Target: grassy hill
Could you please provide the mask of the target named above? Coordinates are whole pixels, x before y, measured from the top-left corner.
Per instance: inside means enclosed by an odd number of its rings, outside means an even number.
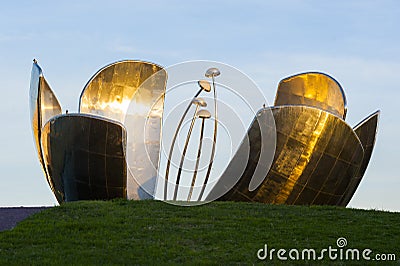
[[[290,259],[288,254],[291,249],[314,249],[318,252],[330,246],[339,250],[336,242],[339,237],[345,237],[348,245],[341,250],[352,249],[371,249],[369,256],[372,260],[376,254],[395,253],[397,261],[390,263],[398,265],[400,257],[400,213],[350,209],[322,206],[284,206],[247,203],[217,202],[195,207],[180,207],[156,201],[135,201],[118,200],[109,202],[95,201],[69,203],[43,211],[25,220],[12,230],[0,233],[0,265],[53,264],[178,264],[251,264],[258,263],[281,264],[275,251],[272,261],[268,256],[263,262],[257,258],[257,252],[267,244],[268,249],[287,249],[286,256],[290,263],[311,264],[321,263],[321,261],[307,260],[294,261]],[[332,260],[325,254],[323,264],[354,264],[358,261]],[[387,260],[379,265],[390,265]],[[364,265],[367,261],[361,260],[359,265]],[[370,260],[374,265],[378,262]]]

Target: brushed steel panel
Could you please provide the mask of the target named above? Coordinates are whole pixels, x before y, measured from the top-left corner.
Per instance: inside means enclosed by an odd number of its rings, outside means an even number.
[[[127,131],[127,159],[129,171],[128,186],[128,198],[135,199],[144,199],[153,197],[158,168],[160,149],[162,121],[167,74],[162,67],[152,63],[135,60],[126,60],[111,64],[101,69],[93,76],[85,87],[80,98],[80,112],[106,117],[123,123]]]
[[[46,179],[58,202],[62,201],[60,194],[56,192],[54,186],[44,163],[43,156],[43,152],[41,148],[41,133],[43,125],[51,118],[62,113],[61,107],[55,95],[48,84],[43,75],[42,70],[35,60],[34,61],[31,72],[30,91],[30,114],[32,130],[34,138],[36,150]]]
[[[122,124],[108,119],[85,114],[70,114],[53,117],[43,128],[42,135],[42,146],[44,154],[44,162],[48,171],[57,194],[61,197],[62,201],[89,200],[105,200],[115,198],[126,198],[127,170],[125,156],[126,132]]]
[[[364,157],[360,168],[356,176],[349,185],[345,194],[341,199],[340,204],[342,206],[347,206],[353,196],[359,185],[364,175],[370,160],[373,150],[375,143],[377,131],[379,116],[381,111],[377,111],[366,118],[353,128],[361,142],[364,149]]]
[[[223,196],[219,200],[250,201],[279,204],[299,204],[338,205],[340,200],[351,181],[357,174],[363,158],[363,148],[356,134],[341,118],[317,108],[302,106],[280,106],[271,108],[276,123],[277,137],[275,156],[271,167],[260,187],[253,191],[249,191],[250,179],[258,162],[260,150],[260,127],[256,119],[251,126],[247,135],[250,141],[250,156],[245,170],[238,183]],[[212,190],[218,190],[224,181],[220,180]],[[234,165],[230,164],[226,171],[229,172]],[[221,178],[230,178],[223,174]]]
[[[291,76],[280,81],[277,92],[274,105],[276,106],[283,105],[303,105],[320,108],[321,109],[332,113],[344,119],[346,115],[346,98],[343,90],[340,84],[330,76],[323,73],[313,72],[309,72]]]
[[[163,69],[162,67],[152,63],[135,60],[125,60],[110,64],[96,72],[86,85],[83,90],[80,97],[79,112],[97,115],[116,120],[120,122],[124,122],[129,106],[140,86],[150,77]],[[159,80],[153,79],[153,84],[147,83],[149,85],[165,87],[166,72],[163,79]],[[141,102],[147,102],[145,99]]]

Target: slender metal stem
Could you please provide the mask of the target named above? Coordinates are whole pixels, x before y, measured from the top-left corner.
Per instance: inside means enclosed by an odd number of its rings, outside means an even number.
[[[191,123],[186,139],[184,148],[182,154],[179,167],[177,176],[175,184],[173,200],[176,200],[177,196],[178,189],[184,161],[186,153],[190,139],[192,131],[196,118],[197,111],[199,107],[200,106],[196,105],[196,110],[192,118]]]
[[[214,96],[214,127],[213,142],[210,160],[210,163],[209,163],[206,175],[200,194],[198,198],[198,201],[201,201],[203,195],[210,176],[211,171],[213,162],[214,161],[215,149],[217,137],[218,115],[217,117],[217,103],[216,94],[215,81],[214,76],[212,76],[212,80]]]
[[[195,95],[191,101],[190,102],[182,116],[179,122],[176,130],[174,134],[170,148],[169,154],[167,162],[166,170],[165,174],[164,189],[164,200],[168,200],[167,199],[168,179],[170,166],[175,143],[177,138],[178,133],[187,114],[192,104],[193,99],[194,99],[201,93],[202,89],[202,87]]]
[[[197,158],[194,173],[193,175],[189,193],[188,196],[187,201],[190,201],[192,196],[193,191],[197,175],[200,159],[201,155],[201,151],[203,139],[204,128],[205,118],[202,118],[202,121],[200,135],[200,139],[198,149]]]

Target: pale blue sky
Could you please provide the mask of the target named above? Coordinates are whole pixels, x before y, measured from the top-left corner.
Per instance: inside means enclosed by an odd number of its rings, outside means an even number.
[[[201,59],[219,61],[234,66],[249,75],[261,88],[269,102],[273,102],[277,83],[286,76],[305,71],[323,71],[335,77],[343,86],[348,100],[348,124],[354,125],[371,113],[378,109],[382,110],[376,147],[369,167],[361,184],[350,205],[359,208],[370,208],[400,211],[400,175],[398,170],[400,119],[397,108],[400,96],[400,5],[398,1],[197,1],[82,1],[2,1],[0,12],[0,75],[2,82],[1,89],[3,102],[0,106],[2,129],[0,133],[1,150],[0,155],[0,206],[54,205],[56,202],[43,176],[34,148],[29,118],[28,96],[31,64],[33,58],[37,58],[44,71],[46,77],[65,110],[76,111],[81,90],[90,77],[102,66],[121,59],[140,59],[150,61],[166,66],[184,61]]]

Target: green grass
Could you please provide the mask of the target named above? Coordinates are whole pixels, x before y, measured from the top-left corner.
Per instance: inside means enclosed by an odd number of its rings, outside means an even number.
[[[348,243],[346,248],[371,249],[374,253],[394,253],[399,264],[400,254],[400,213],[394,213],[370,210],[360,210],[321,206],[284,206],[247,203],[217,202],[195,207],[180,207],[156,201],[133,201],[117,200],[108,202],[92,201],[68,203],[38,213],[23,221],[14,229],[0,233],[0,265],[53,264],[143,264],[252,264],[256,263],[280,264],[278,259],[259,261],[255,253],[267,243],[269,248],[299,249],[312,248],[319,251],[330,246],[337,249],[336,240],[340,237],[345,237]],[[324,264],[345,264],[347,261],[331,261],[327,255]],[[296,263],[313,265],[320,261],[310,261],[304,260]],[[388,261],[379,265],[389,265]],[[364,260],[359,265],[365,265]]]

